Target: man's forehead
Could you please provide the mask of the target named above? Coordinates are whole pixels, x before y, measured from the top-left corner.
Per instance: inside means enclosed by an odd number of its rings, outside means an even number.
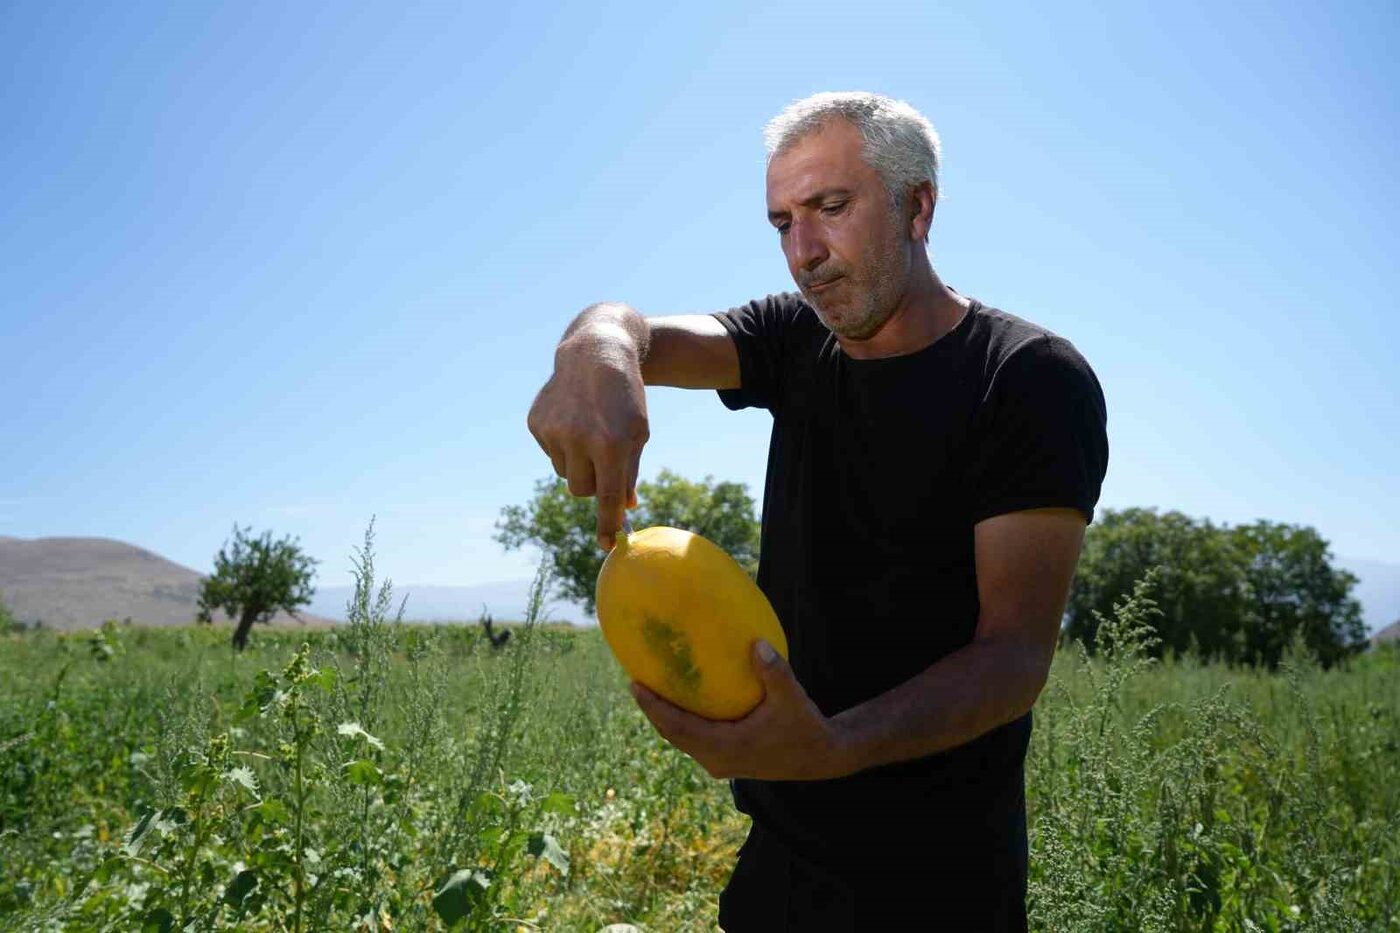
[[[864,163],[859,134],[852,128],[849,134],[836,131],[832,128],[820,131],[795,143],[792,148],[774,157],[768,166],[766,184],[770,208],[779,207],[774,201],[791,201],[802,203],[825,189],[838,188],[852,190],[861,187],[868,174],[874,171]]]

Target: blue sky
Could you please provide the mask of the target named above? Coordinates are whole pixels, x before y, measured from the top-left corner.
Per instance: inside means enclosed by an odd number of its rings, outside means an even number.
[[[551,370],[553,344],[576,311],[599,299],[625,300],[649,315],[710,311],[793,286],[764,213],[762,124],[788,102],[819,90],[871,90],[908,101],[931,119],[944,139],[943,188],[930,243],[935,268],[955,288],[1068,336],[1093,364],[1108,397],[1111,461],[1101,507],[1154,506],[1230,523],[1262,518],[1316,526],[1339,555],[1400,563],[1399,224],[1396,4],[1067,4],[739,4],[308,4],[5,4],[0,20],[0,535],[118,537],[205,572],[235,522],[300,538],[328,585],[348,583],[351,554],[375,514],[379,569],[402,583],[471,584],[529,576],[535,555],[505,552],[490,537],[502,506],[523,501],[551,468],[524,427],[530,401]],[[652,389],[644,478],[663,468],[762,486],[768,416],[726,411],[713,394]]]

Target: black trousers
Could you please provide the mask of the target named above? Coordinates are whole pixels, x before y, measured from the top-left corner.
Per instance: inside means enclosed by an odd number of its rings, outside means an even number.
[[[865,931],[954,931],[972,933],[1023,933],[1028,928],[1025,909],[1026,879],[1024,870],[1013,867],[1009,875],[989,877],[980,867],[986,863],[978,858],[961,867],[912,843],[907,853],[884,852],[878,862],[837,872],[800,857],[755,823],[739,853],[737,865],[720,898],[719,925],[725,933],[861,933]]]

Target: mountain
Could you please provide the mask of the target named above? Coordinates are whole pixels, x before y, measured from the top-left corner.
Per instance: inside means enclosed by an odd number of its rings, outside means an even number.
[[[141,548],[112,539],[73,537],[28,539],[0,536],[0,596],[17,619],[30,625],[41,620],[45,627],[68,630],[98,627],[105,619],[129,619],[140,624],[162,626],[191,624],[195,620],[202,575]],[[307,613],[298,613],[303,623],[280,612],[272,621],[273,625],[328,624],[331,620]],[[226,615],[216,612],[215,622],[228,622]]]
[[[496,620],[517,621],[525,617],[532,580],[521,579],[463,586],[392,584],[392,616],[406,596],[404,619],[419,621],[458,621],[475,622],[485,610]],[[353,586],[320,587],[310,605],[311,611],[340,620],[346,619],[346,608],[354,593]],[[577,604],[557,600],[547,600],[543,608],[544,620],[582,625],[596,624]]]

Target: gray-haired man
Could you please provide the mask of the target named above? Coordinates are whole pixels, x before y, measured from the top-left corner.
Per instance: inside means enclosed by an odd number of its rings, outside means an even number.
[[[1024,930],[1027,842],[1023,774],[1033,704],[1045,683],[1085,526],[1092,518],[1108,459],[1105,400],[1090,366],[1066,339],[952,290],[932,270],[925,247],[938,193],[939,140],[927,120],[906,104],[870,94],[820,94],[792,104],[768,125],[767,210],[798,291],[774,294],[710,315],[645,317],[623,304],[592,305],[571,323],[557,349],[555,371],[534,402],[528,426],[575,496],[597,496],[599,544],[608,548],[634,498],[640,453],[648,437],[644,385],[716,389],[728,408],[761,407],[773,413],[758,580],[785,627],[791,663],[753,656],[767,691],[762,705],[739,723],[715,723],[689,715],[638,687],[638,702],[660,733],[732,787],[736,805],[754,821],[721,902],[720,923],[728,931],[909,929]]]

